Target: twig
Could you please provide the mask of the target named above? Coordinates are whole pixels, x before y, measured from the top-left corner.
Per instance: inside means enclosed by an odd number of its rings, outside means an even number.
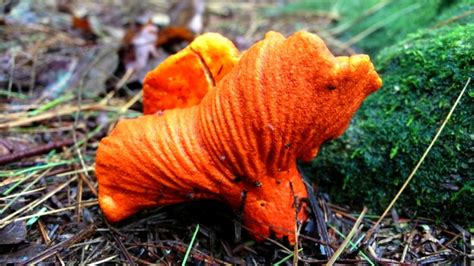
[[[49,211],[47,211],[39,213],[38,212],[34,214],[30,215],[23,216],[19,218],[17,218],[11,221],[11,222],[15,222],[20,221],[27,220],[34,217],[39,217],[54,214],[66,211],[72,210],[76,208],[77,208],[77,203],[72,206],[64,207],[62,208]],[[83,208],[93,206],[98,205],[98,201],[97,200],[94,200],[90,201],[85,201],[81,202]]]
[[[293,253],[293,265],[296,266],[298,265],[299,254],[300,250],[298,244],[299,240],[299,236],[301,228],[301,223],[299,226],[297,222],[296,224],[295,233],[295,243]],[[296,215],[295,220],[297,220],[297,212]],[[302,248],[301,249],[302,251]]]
[[[298,236],[302,239],[305,239],[311,241],[320,245],[327,245],[331,247],[332,249],[336,249],[336,247],[332,245],[326,243],[320,240],[313,237],[302,234],[301,234]]]
[[[42,221],[40,221],[42,220],[38,221],[38,227],[41,235],[46,245],[49,245],[51,241],[50,237],[49,236],[46,228]]]
[[[128,68],[126,71],[126,73],[120,79],[115,86],[115,89],[118,89],[123,87],[134,73],[134,68]]]
[[[110,233],[115,241],[119,250],[120,250],[125,257],[127,261],[127,265],[135,265],[138,263],[135,263],[127,249],[125,247],[119,236],[119,235],[123,235],[120,232],[113,227],[106,221],[105,222],[106,226],[109,228],[110,232]]]
[[[111,260],[117,257],[119,255],[114,255],[110,256],[104,259],[94,262],[90,263],[90,265],[102,265]]]
[[[14,121],[6,122],[0,124],[0,129],[4,129],[21,126],[27,125],[32,123],[50,119],[53,118],[62,116],[69,115],[77,111],[77,107],[73,106],[68,106],[64,108],[59,110],[54,110],[41,114],[37,116],[25,118],[19,118]],[[81,106],[81,111],[94,111],[115,112],[122,112],[119,107],[109,106],[104,105],[101,103],[95,103],[93,104],[89,104]],[[131,111],[127,111],[131,113],[136,113],[136,115],[141,115],[141,112]]]
[[[85,169],[81,169],[69,171],[58,173],[57,176],[60,177],[72,175],[78,174],[82,173],[86,171],[90,172],[95,170],[96,169],[92,166],[89,167]]]
[[[408,250],[412,243],[413,239],[416,234],[416,231],[414,230],[412,230],[407,241],[403,250],[401,258],[400,263],[405,263],[405,260]]]
[[[273,239],[268,237],[266,237],[265,240],[270,242],[281,248],[282,250],[283,251],[289,254],[293,254],[293,251],[289,249],[284,245]],[[247,231],[248,229],[249,228],[244,227]]]
[[[58,149],[63,147],[73,145],[74,141],[70,139],[66,140],[58,141],[34,147],[27,150],[22,151],[18,151],[13,153],[0,156],[0,165],[2,165],[6,164],[26,158],[31,157],[49,152],[49,151]]]
[[[38,227],[41,235],[43,239],[43,240],[47,246],[49,246],[51,242],[51,240],[48,234],[47,230],[45,226],[41,220],[39,220],[38,223]],[[57,259],[60,263],[60,265],[65,265],[64,261],[63,260],[59,254],[56,254],[56,257]]]
[[[81,173],[79,173],[79,177],[84,181],[89,188],[91,192],[92,193],[93,193],[96,198],[98,195],[97,189],[95,187],[92,183],[92,182],[88,177]]]
[[[0,129],[2,129],[14,127],[27,125],[32,123],[41,121],[53,118],[71,114],[77,111],[77,106],[67,106],[64,108],[59,110],[55,110],[43,113],[39,115],[31,117],[28,117],[24,119],[19,119],[15,121],[8,122],[0,124]],[[104,106],[100,104],[89,104],[81,106],[81,110],[104,110]]]
[[[116,233],[112,233],[112,235],[117,244],[118,247],[122,252],[127,260],[127,265],[136,265],[136,264],[132,258],[128,251],[125,247],[123,243],[117,235]]]
[[[142,90],[133,97],[125,104],[119,109],[120,111],[118,112],[122,113],[126,112],[129,108],[139,100],[140,100],[143,94],[143,92]]]
[[[367,207],[364,207],[362,212],[359,216],[359,217],[349,233],[345,238],[343,242],[340,247],[336,250],[334,254],[328,262],[327,265],[333,265],[342,253],[347,246],[354,235],[358,229],[362,221],[364,216],[367,211]]]
[[[446,25],[470,15],[474,14],[474,9],[471,9],[459,15],[449,18],[448,20],[442,21],[435,25],[433,28],[438,28]]]
[[[61,251],[78,242],[94,234],[96,230],[95,225],[91,225],[88,227],[69,239],[59,243],[49,248],[35,256],[31,258],[23,264],[34,265],[35,265],[44,260],[52,256],[57,254]]]
[[[90,261],[95,259],[102,254],[101,253],[105,251],[107,246],[109,246],[110,248],[109,241],[107,240],[105,240],[101,238],[99,238],[100,241],[98,245],[90,251],[89,251],[87,256],[84,262],[84,265],[88,265]],[[97,265],[96,262],[92,262],[94,263],[90,263],[92,265]]]
[[[333,256],[333,252],[329,244],[330,244],[329,237],[327,230],[326,224],[323,218],[323,214],[318,203],[315,195],[311,186],[307,184],[307,189],[309,197],[311,209],[316,222],[319,234],[322,239],[322,241],[328,244],[329,245],[324,245],[324,249],[326,250],[326,254],[328,258]],[[302,171],[299,172],[302,173]]]
[[[414,168],[400,189],[391,202],[377,221],[367,233],[365,240],[364,238],[364,243],[368,242],[374,232],[379,226],[381,222],[385,217],[391,209],[410,182],[416,173],[430,151],[433,146],[436,142],[443,130],[461,99],[465,92],[471,80],[469,77],[465,85],[450,110],[443,122],[441,126],[436,133],[431,142]]]
[[[77,178],[77,190],[76,201],[77,203],[75,211],[76,217],[76,221],[78,224],[81,220],[82,212],[83,212],[82,208],[83,208],[82,204],[83,184],[84,183],[83,178]]]
[[[144,242],[140,243],[136,243],[132,246],[134,247],[141,246],[158,248],[163,250],[167,250],[172,249],[180,253],[185,253],[187,249],[187,245],[181,242],[170,240],[164,240],[157,243],[146,243]],[[212,265],[216,264],[216,263],[220,265],[229,265],[232,263],[215,258],[212,257],[198,250],[195,250],[194,254],[190,254],[190,256],[197,260],[199,260]],[[289,253],[292,254],[294,253]]]

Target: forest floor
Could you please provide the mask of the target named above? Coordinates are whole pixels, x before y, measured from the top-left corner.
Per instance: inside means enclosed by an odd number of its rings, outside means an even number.
[[[144,74],[171,54],[162,47],[136,44],[144,40],[154,40],[159,29],[155,24],[166,23],[170,15],[168,1],[78,1],[76,5],[71,1],[6,1],[0,6],[0,72],[0,264],[41,262],[94,264],[105,263],[148,264],[152,263],[172,265],[185,262],[195,264],[270,264],[327,263],[331,258],[345,264],[414,263],[422,264],[437,263],[469,264],[473,257],[474,238],[468,231],[454,224],[440,222],[433,218],[407,219],[399,216],[394,208],[387,217],[366,214],[366,210],[354,210],[350,207],[333,204],[327,195],[315,189],[310,191],[311,199],[310,220],[300,228],[297,246],[291,247],[285,241],[269,238],[262,242],[256,242],[247,235],[237,215],[218,203],[205,201],[157,208],[140,214],[117,224],[109,224],[104,218],[97,203],[97,183],[94,171],[96,149],[101,138],[107,135],[119,119],[142,116],[141,84]],[[271,29],[287,35],[302,28],[320,35],[335,54],[353,54],[357,43],[345,44],[329,30],[338,20],[337,14],[330,12],[281,12],[271,4],[261,1],[257,4],[244,2],[224,3],[210,0],[203,31],[217,31],[234,41],[240,49],[246,49]],[[175,16],[187,16],[185,11]]]

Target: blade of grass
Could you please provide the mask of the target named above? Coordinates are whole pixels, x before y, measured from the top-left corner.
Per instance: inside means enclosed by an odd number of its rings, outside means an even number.
[[[68,185],[73,181],[77,179],[75,178],[71,178],[71,179],[64,183],[58,186],[43,197],[36,200],[14,212],[0,220],[0,229],[4,227],[5,225],[9,224],[14,217],[26,211],[32,210],[34,208],[40,204],[47,200],[59,191],[61,190]]]
[[[279,266],[289,260],[294,256],[294,253],[290,253],[290,254],[283,258],[279,261],[272,265],[275,266]],[[300,252],[304,249],[302,248],[301,248],[297,251]]]
[[[47,210],[47,208],[46,207],[42,207],[37,213],[38,214],[33,217],[32,217],[26,222],[26,226],[30,226],[32,225],[40,218],[41,214],[45,213]]]
[[[5,196],[9,195],[14,189],[29,179],[35,175],[38,171],[34,171],[32,172],[24,177],[23,177],[15,183],[9,187],[6,191],[2,193]],[[2,212],[3,211],[0,211],[0,215]]]
[[[55,107],[56,106],[73,99],[74,97],[73,95],[69,94],[67,94],[53,100],[45,104],[40,106],[36,109],[29,112],[28,111],[28,116],[34,116],[39,114],[50,109]]]
[[[366,255],[363,251],[359,251],[359,253],[358,254],[364,259],[372,266],[373,266],[377,265],[371,260],[369,256]],[[330,225],[327,225],[332,229],[341,237],[345,239],[345,235],[334,227]],[[361,239],[354,243],[351,240],[349,243],[353,249],[357,249],[357,242],[358,244],[361,240]]]
[[[15,170],[4,170],[0,171],[0,177],[11,177],[20,175],[31,171],[40,170],[51,167],[66,165],[71,164],[76,162],[76,160],[70,160],[66,161],[52,162],[45,164],[39,165],[21,169]]]
[[[23,94],[10,91],[4,90],[0,90],[0,96],[7,96],[7,98],[17,98],[22,100],[27,99],[28,99],[28,96]]]
[[[189,256],[195,241],[197,234],[199,231],[200,226],[198,223],[194,232],[191,240],[188,246],[188,248],[186,252],[181,265],[183,266],[186,265],[187,260]]]
[[[328,262],[327,265],[333,265],[345,249],[354,235],[358,229],[362,221],[364,216],[367,211],[368,210],[365,206],[359,217],[352,228],[348,235],[345,238],[343,242],[340,247],[336,250],[334,254]]]
[[[48,173],[50,172],[52,168],[50,168],[48,169],[42,173],[31,182],[21,191],[22,193],[26,191],[27,191],[42,178]],[[0,210],[0,214],[2,214],[22,195],[20,194],[17,195],[17,196],[12,199],[9,203],[5,205],[5,207]],[[27,178],[21,180],[15,184],[8,190],[3,194],[7,195],[18,185],[27,179]],[[35,172],[30,176],[28,176],[28,178],[34,175],[37,172]]]

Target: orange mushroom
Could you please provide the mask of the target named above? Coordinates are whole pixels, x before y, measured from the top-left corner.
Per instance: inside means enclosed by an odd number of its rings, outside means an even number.
[[[289,242],[294,244],[296,222],[303,222],[307,216],[305,206],[306,190],[296,166],[296,159],[309,160],[315,156],[321,144],[340,135],[347,127],[352,116],[366,97],[381,86],[381,81],[368,56],[334,57],[318,36],[305,32],[298,32],[286,39],[280,33],[270,32],[259,42],[243,53],[237,64],[207,93],[199,104],[187,108],[167,110],[162,115],[146,115],[139,118],[121,121],[109,136],[101,141],[97,153],[96,172],[99,184],[99,204],[107,219],[112,222],[122,220],[145,208],[178,203],[196,199],[212,199],[224,202],[237,211],[242,213],[243,222],[254,237],[259,241],[273,233],[277,238],[288,237]],[[183,54],[166,61],[154,71],[169,74],[171,78],[185,76],[181,70],[171,63]],[[205,62],[210,73],[219,68],[215,61],[210,60]],[[155,89],[149,79],[165,79],[167,76],[153,77],[147,76],[149,90]],[[183,89],[192,89],[194,74]],[[146,113],[151,113],[156,109],[150,108]]]
[[[207,33],[198,37],[187,47],[176,54],[171,56],[156,68],[148,73],[144,81],[144,114],[150,114],[169,109],[186,107],[198,104],[207,92],[231,70],[237,62],[239,57],[239,52],[232,42],[220,35],[215,33]]]

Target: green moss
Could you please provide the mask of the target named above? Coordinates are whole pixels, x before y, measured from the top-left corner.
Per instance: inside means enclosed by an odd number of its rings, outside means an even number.
[[[421,32],[410,36],[401,43],[383,51],[376,59],[375,63],[382,76],[384,84],[380,91],[369,97],[357,114],[345,135],[323,147],[320,154],[313,163],[314,175],[321,180],[321,185],[328,189],[334,200],[341,202],[370,206],[376,211],[380,211],[387,206],[414,167],[436,132],[469,77],[473,78],[474,54],[474,24],[450,26]],[[407,189],[402,195],[396,206],[409,214],[414,212],[418,215],[452,220],[462,224],[474,225],[474,213],[472,207],[474,196],[474,142],[473,120],[474,92],[472,84],[453,114],[444,131]]]

